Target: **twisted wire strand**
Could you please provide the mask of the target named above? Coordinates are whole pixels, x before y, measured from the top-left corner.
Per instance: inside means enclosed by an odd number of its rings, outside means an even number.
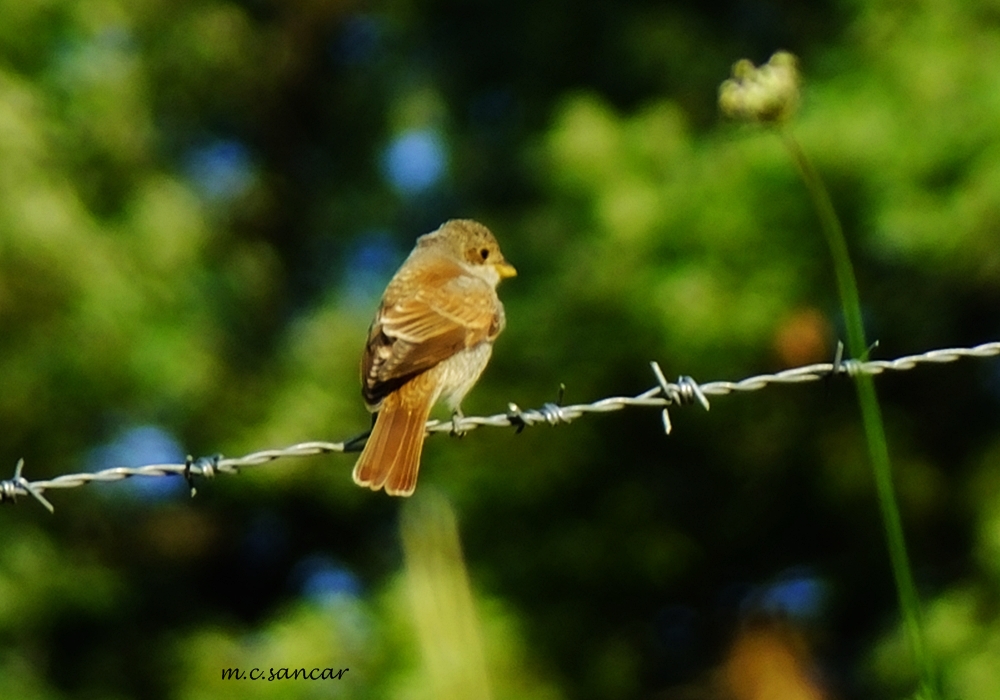
[[[773,385],[807,383],[838,375],[855,376],[860,374],[879,375],[889,371],[907,371],[923,364],[944,364],[967,358],[986,358],[1000,355],[1000,340],[965,348],[938,349],[890,360],[842,360],[840,347],[834,362],[813,364],[769,374],[762,374],[736,381],[714,381],[700,384],[683,375],[675,382],[668,382],[657,361],[650,364],[658,385],[636,395],[607,397],[585,404],[562,405],[554,402],[544,404],[541,408],[523,410],[514,403],[509,404],[508,411],[488,416],[455,416],[450,420],[429,420],[426,426],[428,433],[447,432],[453,434],[463,434],[479,427],[515,427],[519,432],[526,427],[542,424],[554,425],[567,424],[587,414],[606,413],[633,407],[661,407],[663,426],[668,435],[672,429],[668,407],[698,403],[707,411],[710,407],[708,397],[725,396],[733,393],[758,391]],[[187,480],[194,496],[194,477],[212,478],[217,474],[237,473],[240,468],[259,465],[280,459],[350,451],[354,439],[338,442],[309,441],[278,449],[266,449],[235,458],[225,458],[220,455],[195,459],[189,457],[184,464],[156,464],[137,467],[115,467],[99,471],[63,475],[45,480],[28,481],[22,474],[24,461],[19,459],[13,479],[0,481],[0,503],[15,501],[18,496],[31,496],[53,513],[54,507],[43,495],[46,490],[74,488],[93,482],[112,482],[136,476],[153,476],[180,475]]]

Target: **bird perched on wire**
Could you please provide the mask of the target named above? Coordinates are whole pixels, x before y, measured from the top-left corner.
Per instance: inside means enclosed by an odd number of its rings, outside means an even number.
[[[368,410],[377,414],[373,428],[352,475],[356,484],[393,495],[410,496],[415,489],[427,418],[433,405],[440,399],[445,399],[453,412],[483,372],[491,354],[493,342],[505,326],[504,308],[495,290],[501,279],[516,276],[516,269],[505,260],[490,229],[473,220],[449,220],[434,232],[419,237],[413,250],[387,285],[369,332],[361,363],[362,393]]]

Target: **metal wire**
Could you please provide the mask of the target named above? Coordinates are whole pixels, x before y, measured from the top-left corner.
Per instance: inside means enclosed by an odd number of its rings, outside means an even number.
[[[907,371],[923,364],[944,364],[971,357],[986,358],[1000,355],[1000,340],[966,348],[939,349],[889,360],[843,360],[840,346],[833,363],[820,363],[747,378],[736,382],[716,381],[700,384],[683,375],[675,382],[668,382],[657,361],[650,362],[657,385],[637,395],[608,397],[586,404],[562,405],[558,403],[546,403],[541,408],[524,410],[510,402],[507,412],[482,417],[454,416],[450,421],[429,420],[426,427],[429,433],[443,432],[463,434],[479,427],[515,427],[519,432],[526,427],[542,424],[554,425],[567,424],[587,414],[614,412],[630,407],[653,407],[662,409],[662,421],[667,435],[673,430],[667,407],[699,403],[706,411],[710,409],[709,397],[756,391],[775,385],[813,382],[833,376],[879,375],[888,371]],[[180,475],[187,480],[194,496],[194,477],[212,478],[217,474],[234,474],[242,467],[256,466],[280,459],[349,451],[360,441],[356,438],[340,442],[303,442],[285,448],[264,450],[233,458],[225,458],[220,455],[196,459],[189,457],[184,464],[159,464],[136,467],[117,467],[91,473],[68,474],[45,480],[29,481],[22,476],[24,460],[19,460],[12,479],[0,481],[0,503],[15,501],[18,496],[31,496],[53,513],[53,505],[42,495],[46,490],[74,488],[93,482],[112,482],[135,476]]]

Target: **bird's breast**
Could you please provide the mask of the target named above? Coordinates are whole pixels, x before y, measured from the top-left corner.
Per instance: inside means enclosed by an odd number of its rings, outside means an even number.
[[[476,382],[484,370],[490,358],[492,350],[492,342],[482,342],[471,347],[461,350],[439,364],[435,369],[439,373],[440,398],[446,401],[451,410],[455,409]]]

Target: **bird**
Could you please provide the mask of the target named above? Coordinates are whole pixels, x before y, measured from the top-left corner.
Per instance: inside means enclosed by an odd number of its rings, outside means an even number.
[[[417,239],[415,247],[388,283],[370,328],[361,360],[362,395],[367,409],[376,415],[373,427],[352,473],[355,484],[395,496],[411,496],[415,489],[428,416],[433,406],[443,398],[455,415],[461,415],[460,402],[486,369],[494,342],[506,325],[504,307],[495,291],[500,281],[517,275],[516,269],[506,261],[491,230],[472,219],[453,219]]]

